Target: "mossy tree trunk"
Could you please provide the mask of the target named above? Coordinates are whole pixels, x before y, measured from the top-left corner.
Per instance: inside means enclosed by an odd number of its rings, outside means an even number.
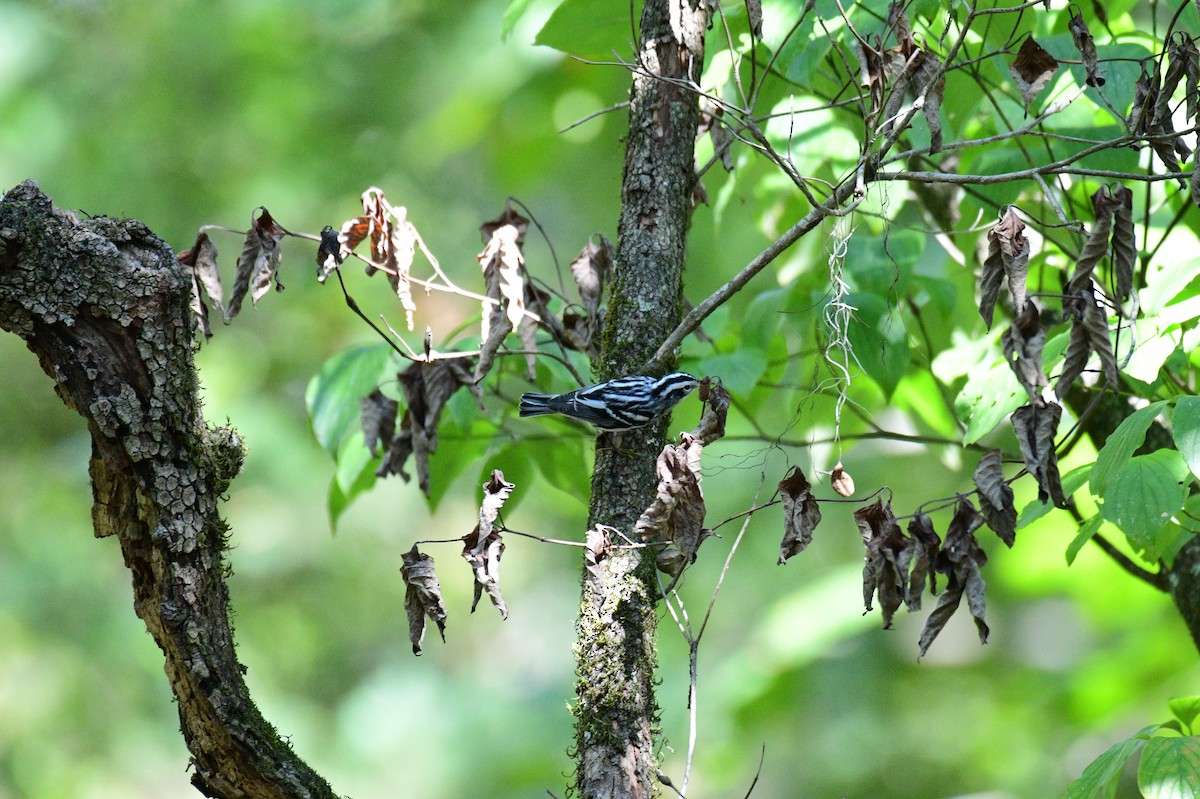
[[[699,84],[703,62],[703,40],[707,25],[706,4],[679,0],[646,0],[641,19],[638,63],[642,68],[633,77],[615,271],[601,356],[594,369],[602,380],[637,372],[681,319],[682,276],[695,177],[694,144],[698,118],[697,95],[685,86]],[[576,716],[577,792],[586,799],[647,797],[654,794],[655,759],[653,747],[657,715],[654,690],[657,582],[652,550],[617,550],[584,571],[577,649],[578,669]],[[635,521],[654,498],[655,460],[663,444],[666,421],[598,441],[593,477],[589,525],[608,525],[632,538]]]
[[[292,752],[251,701],[235,652],[229,621],[224,552],[226,528],[217,511],[217,501],[241,466],[243,446],[233,429],[208,427],[201,416],[193,358],[195,320],[189,306],[191,278],[166,245],[139,222],[98,217],[83,221],[59,209],[30,181],[11,190],[0,202],[0,327],[22,337],[53,381],[60,399],[84,416],[92,437],[93,522],[97,537],[116,536],[132,578],[135,609],[165,656],[165,670],[177,700],[182,733],[192,755],[192,784],[209,797],[334,797],[331,787]]]

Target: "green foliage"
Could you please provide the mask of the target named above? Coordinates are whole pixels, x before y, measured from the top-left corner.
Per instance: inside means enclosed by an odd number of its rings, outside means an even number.
[[[1071,411],[1059,427],[1064,487],[1084,522],[1039,501],[1006,418],[1029,399],[1003,352],[1013,314],[1004,291],[989,333],[976,312],[977,275],[999,204],[1016,203],[1032,231],[1028,284],[1049,328],[1042,365],[1053,383],[1068,347],[1070,323],[1058,296],[1095,221],[1088,198],[1109,176],[1046,176],[960,188],[870,180],[839,267],[854,313],[844,332],[854,351],[836,446],[832,446],[839,387],[828,361],[831,255],[841,231],[818,225],[684,341],[682,366],[721,377],[735,397],[728,437],[704,461],[708,525],[747,510],[765,473],[764,501],[786,461],[826,471],[842,459],[865,496],[886,486],[899,514],[971,490],[972,443],[999,448],[1022,513],[1011,552],[982,538],[994,634],[984,650],[955,638],[957,618],[919,666],[911,648],[927,612],[897,614],[897,635],[881,635],[859,604],[862,552],[845,505],[832,505],[810,551],[776,570],[778,510],[756,512],[716,605],[702,656],[699,779],[688,796],[743,795],[767,740],[760,792],[897,797],[1000,791],[1023,797],[1062,792],[1062,751],[1115,735],[1126,718],[1153,718],[1164,686],[1194,686],[1195,660],[1170,602],[1131,580],[1089,542],[1096,536],[1159,569],[1195,526],[1200,408],[1192,395],[1200,362],[1198,216],[1174,181],[1134,184],[1140,318],[1104,311],[1123,373],[1119,393],[1139,406],[1098,453],[1075,435]],[[631,52],[629,6],[583,0],[541,4],[517,0],[455,8],[355,3],[297,8],[276,2],[154,7],[124,1],[89,10],[0,2],[0,171],[6,186],[32,175],[65,206],[138,217],[182,248],[201,222],[243,225],[249,209],[264,202],[290,230],[313,232],[359,213],[356,197],[370,183],[386,187],[460,286],[480,292],[477,227],[513,193],[533,210],[558,253],[567,290],[550,312],[577,301],[565,265],[594,231],[614,236],[624,112],[603,115],[560,137],[564,108],[603,109],[627,99],[627,70],[585,67],[562,52],[608,61]],[[231,417],[250,444],[245,471],[229,488],[239,645],[267,714],[347,793],[376,796],[403,782],[413,795],[527,796],[554,786],[562,771],[578,551],[512,542],[504,560],[512,618],[503,626],[464,613],[471,588],[453,545],[437,554],[452,615],[449,644],[433,643],[423,664],[407,659],[397,555],[420,537],[460,537],[475,522],[478,485],[497,466],[516,484],[505,521],[535,534],[580,538],[591,460],[588,432],[556,419],[513,419],[520,392],[576,387],[562,364],[541,358],[532,384],[512,357],[483,382],[485,411],[463,390],[446,403],[426,501],[412,484],[376,479],[359,423],[360,400],[375,387],[403,402],[389,350],[347,310],[335,284],[311,282],[312,245],[286,239],[282,272],[289,289],[217,333],[199,354],[209,417]],[[30,690],[0,697],[0,795],[161,795],[184,761],[159,659],[132,614],[118,554],[87,534],[86,440],[24,351],[5,350],[5,459],[0,485],[0,663]],[[857,33],[891,48],[883,4],[818,2],[793,31],[803,2],[766,2],[763,42],[754,41],[743,5],[726,5],[730,37],[715,22],[703,88],[728,102],[769,64],[753,114],[766,142],[789,159],[819,202],[855,169],[865,138]],[[947,141],[1004,136],[1083,87],[1084,70],[1059,4],[992,16],[967,40],[941,106]],[[732,174],[717,162],[702,176],[712,204],[695,208],[685,298],[697,304],[814,206],[798,185],[760,155],[753,131],[731,125],[756,147],[734,142]],[[878,169],[966,175],[1021,172],[1125,133],[1139,62],[1106,61],[1107,80],[1025,134],[930,155],[928,123],[919,114]],[[1090,766],[1068,796],[1106,796],[1139,750],[1142,792],[1194,790],[1195,745],[1150,726]],[[1088,16],[1102,58],[1156,56],[1165,6],[1106,2],[1107,27]],[[476,349],[480,304],[417,292],[416,351],[427,324],[436,349]],[[1008,66],[1028,32],[1064,63],[1026,115]],[[688,652],[663,631],[663,728],[681,751]],[[924,0],[905,6],[921,40],[943,55],[967,7]],[[404,324],[383,276],[364,283],[355,265],[344,276],[368,318]],[[1092,153],[1076,167],[1135,173],[1160,157],[1126,146]],[[690,603],[706,601],[725,552],[700,557],[681,589]],[[551,257],[530,227],[525,266],[542,285],[558,285]],[[1169,426],[1177,450],[1137,454],[1151,425]],[[511,33],[540,13],[549,15],[532,49]],[[1193,733],[1195,699],[1172,701],[1180,732]],[[693,399],[679,408],[673,429],[689,429],[700,407]],[[1083,374],[1087,392],[1103,391],[1094,357]],[[312,443],[300,409],[300,390],[308,378]],[[785,759],[776,756],[778,739],[810,742]],[[1113,283],[1109,256],[1095,270],[1101,290]],[[1181,4],[1180,28],[1196,31],[1195,8]],[[884,729],[892,743],[881,751],[866,732]],[[934,444],[876,440],[898,432]],[[219,240],[230,265],[238,236]],[[586,380],[587,356],[567,354]],[[929,724],[969,714],[972,725]],[[669,774],[683,757],[664,749]],[[341,530],[331,543],[325,512]],[[950,514],[932,511],[939,532]]]

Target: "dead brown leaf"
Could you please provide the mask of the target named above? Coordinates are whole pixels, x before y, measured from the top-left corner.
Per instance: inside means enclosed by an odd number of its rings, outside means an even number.
[[[864,604],[867,611],[872,610],[872,597],[877,595],[881,608],[884,629],[890,628],[894,613],[904,601],[908,593],[909,565],[913,552],[911,539],[904,536],[896,522],[890,505],[878,500],[871,505],[855,511],[854,517],[866,547],[866,555],[863,573],[863,592]]]
[[[1048,385],[1048,379],[1043,370],[1042,355],[1046,339],[1046,330],[1040,319],[1040,311],[1032,300],[1027,299],[1023,308],[1009,328],[1002,336],[1002,344],[1007,362],[1014,372],[1022,385],[1031,396],[1040,395],[1042,387]]]
[[[822,518],[817,501],[811,494],[811,485],[800,468],[795,465],[779,484],[778,488],[784,508],[784,533],[780,547],[779,564],[784,564],[788,559],[801,552],[811,543],[813,531]]]
[[[1012,488],[1004,479],[1000,449],[992,449],[982,456],[975,470],[973,478],[980,497],[980,503],[984,518],[989,526],[1010,549],[1014,545],[1017,516]]]
[[[1093,87],[1099,87],[1104,85],[1105,79],[1100,73],[1100,68],[1093,38],[1081,14],[1076,9],[1068,23],[1068,27],[1076,47],[1080,52],[1085,68],[1087,85]]]
[[[377,456],[380,445],[391,441],[394,436],[398,409],[398,403],[377,389],[361,400],[361,422],[364,434],[364,442],[372,456]]]
[[[1026,225],[1016,213],[1014,206],[1010,205],[1005,208],[998,221],[988,232],[988,255],[985,261],[981,284],[980,312],[986,324],[990,328],[1002,276],[1007,279],[1014,309],[1022,309],[1025,305],[1027,269],[1030,253],[1030,244],[1024,233]]]
[[[241,305],[248,290],[254,305],[267,292],[273,281],[278,291],[282,291],[284,287],[278,280],[278,270],[282,254],[279,245],[285,231],[273,219],[266,208],[260,206],[261,214],[256,218],[252,215],[252,228],[247,234],[237,263],[235,279],[229,303],[225,310],[224,319],[227,323],[240,312]]]
[[[986,555],[975,539],[973,534],[983,523],[982,517],[966,497],[960,497],[958,506],[946,534],[946,539],[937,556],[937,570],[948,575],[948,583],[935,608],[927,619],[919,641],[919,655],[923,656],[959,606],[964,595],[967,597],[969,609],[975,622],[981,643],[986,644],[990,632],[985,617],[984,582],[979,569],[987,562]]]
[[[406,586],[405,608],[407,613],[410,639],[414,655],[422,655],[422,643],[425,631],[425,621],[427,617],[435,622],[444,643],[445,622],[447,615],[439,583],[434,568],[434,559],[430,556],[419,552],[415,544],[411,550],[403,554],[403,564],[400,570]]]
[[[514,210],[511,205],[507,205],[499,218],[481,224],[480,231],[485,243],[484,250],[477,256],[483,275],[486,295],[492,302],[484,302],[481,332],[480,356],[476,366],[474,381],[478,382],[489,372],[495,357],[504,339],[516,326],[524,315],[526,298],[522,246],[528,221]]]
[[[392,439],[387,452],[375,473],[381,478],[397,473],[407,482],[410,478],[404,467],[409,456],[414,456],[419,486],[424,494],[429,495],[429,457],[437,448],[438,428],[444,407],[455,391],[465,385],[481,403],[482,391],[472,378],[470,359],[446,358],[427,362],[415,362],[397,375],[405,398],[406,408],[398,431]]]
[[[1026,468],[1034,477],[1039,487],[1039,500],[1044,503],[1052,500],[1056,507],[1067,507],[1067,499],[1064,495],[1058,468],[1054,438],[1063,408],[1056,403],[1039,398],[1032,398],[1030,403],[1014,411],[1010,418],[1025,461]]]
[[[1016,57],[1010,66],[1010,71],[1024,102],[1027,117],[1032,103],[1036,96],[1046,85],[1058,69],[1058,63],[1031,35],[1026,37]]]
[[[463,558],[472,566],[475,579],[475,589],[471,612],[475,610],[482,595],[485,591],[503,619],[507,618],[508,612],[499,588],[499,565],[505,546],[500,531],[494,527],[500,509],[511,493],[514,484],[507,482],[500,470],[493,470],[491,478],[483,486],[484,494],[479,513],[479,522],[472,533],[464,538]]]
[[[671,543],[682,555],[681,569],[694,561],[699,546],[706,536],[704,527],[705,505],[701,488],[700,457],[702,446],[699,440],[685,433],[679,445],[665,445],[656,462],[656,474],[658,481],[655,498],[641,515],[635,525],[635,532],[641,541],[650,542],[660,541]]]
[[[908,533],[913,542],[912,565],[905,602],[909,610],[915,611],[921,608],[921,596],[927,581],[931,595],[937,593],[935,564],[940,548],[940,539],[934,529],[930,518],[923,513],[917,513],[908,524]]]

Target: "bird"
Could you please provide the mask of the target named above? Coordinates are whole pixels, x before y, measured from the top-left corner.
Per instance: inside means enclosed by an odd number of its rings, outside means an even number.
[[[689,373],[673,372],[661,377],[642,375],[622,377],[561,394],[526,393],[520,398],[519,416],[524,417],[556,413],[587,422],[604,431],[620,431],[641,427],[664,415],[696,388],[700,381]]]

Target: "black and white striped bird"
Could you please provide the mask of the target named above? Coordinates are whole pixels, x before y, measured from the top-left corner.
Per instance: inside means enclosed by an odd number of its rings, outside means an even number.
[[[684,372],[674,372],[661,377],[643,376],[627,376],[561,394],[524,393],[520,399],[519,415],[523,417],[557,413],[587,422],[604,431],[618,431],[640,427],[667,413],[699,385],[697,378]]]

